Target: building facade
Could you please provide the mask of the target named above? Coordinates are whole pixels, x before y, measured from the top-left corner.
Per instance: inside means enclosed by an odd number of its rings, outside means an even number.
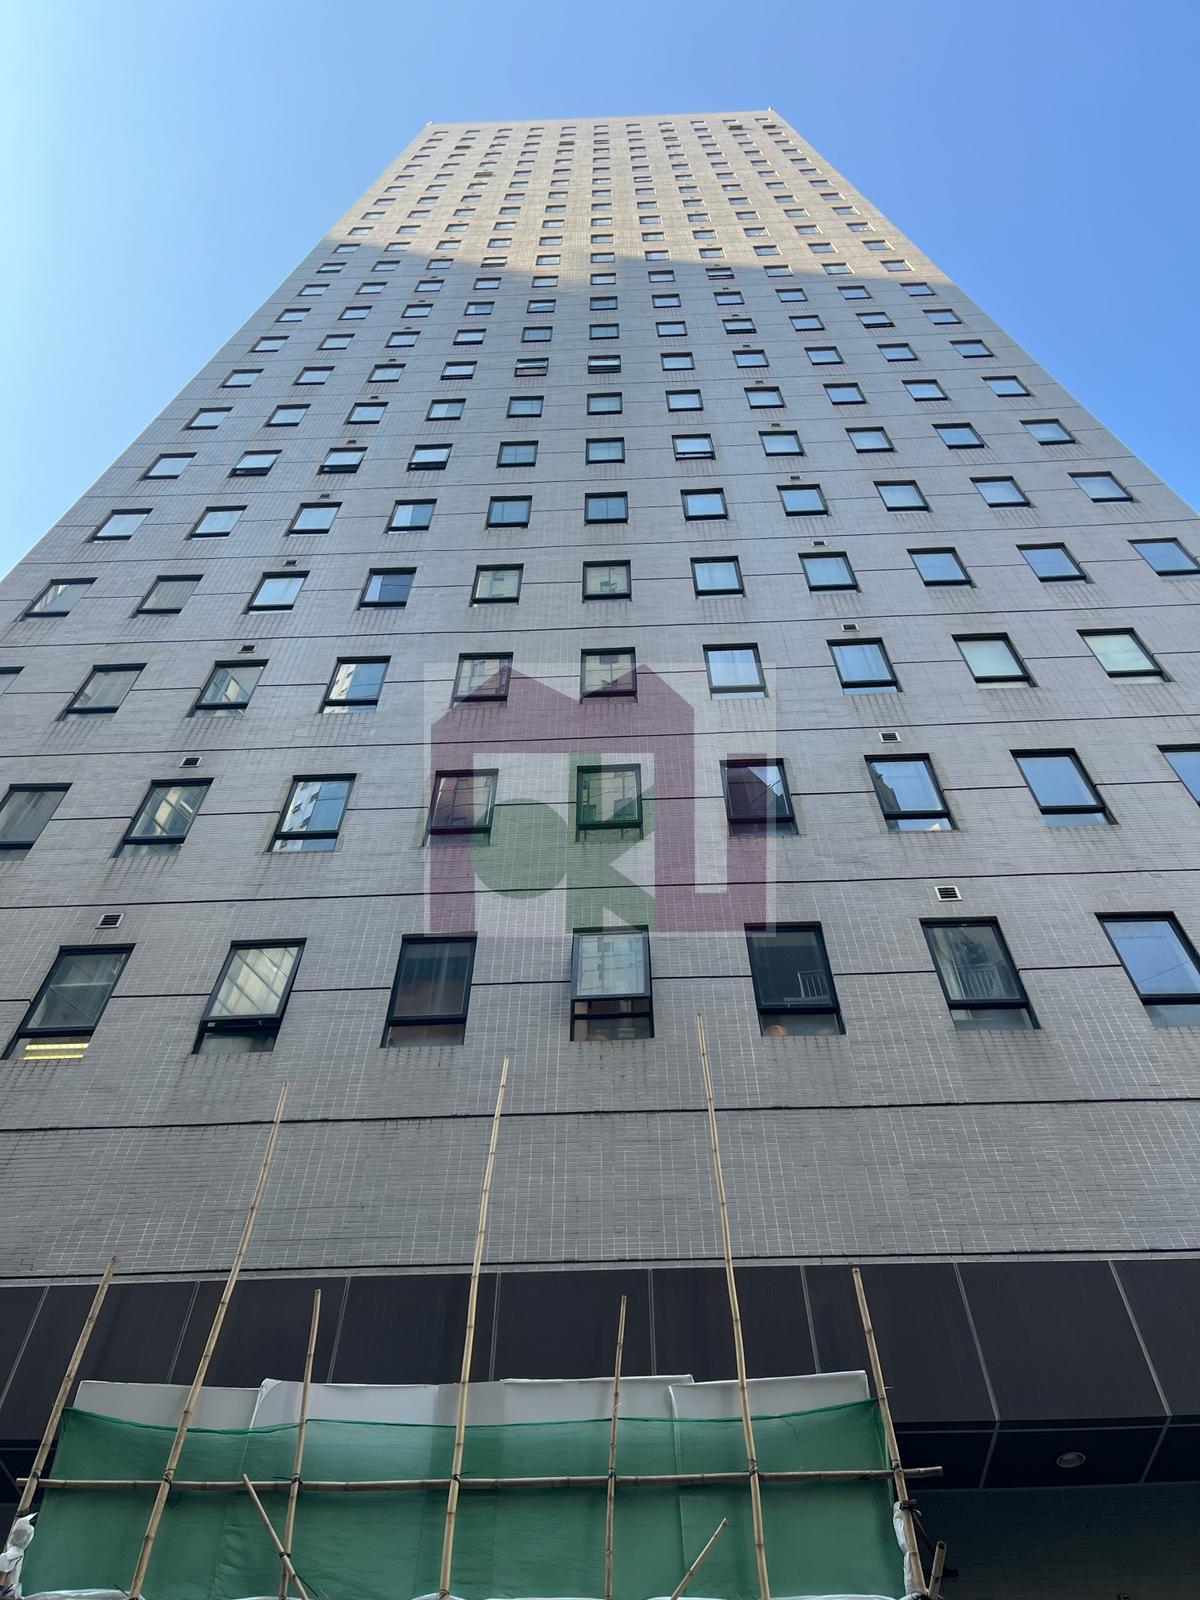
[[[925,1511],[973,1594],[1052,1592],[1068,1562],[1084,1596],[1132,1587],[1156,1529],[1158,1595],[1189,1592],[1200,1414],[1197,1118],[1200,777],[1194,514],[771,110],[426,128],[0,587],[0,1032],[6,1092],[0,1434],[10,1474],[28,1457],[102,1259],[115,1251],[123,1274],[87,1370],[124,1379],[186,1376],[236,1239],[279,1086],[289,1083],[287,1123],[216,1382],[295,1375],[310,1279],[330,1286],[319,1377],[427,1381],[453,1377],[487,1131],[504,1054],[513,1058],[488,1238],[481,1376],[607,1372],[619,1293],[630,1294],[629,1370],[725,1375],[731,1368],[694,1021],[705,1016],[754,1371],[793,1372],[861,1365],[848,1264],[863,1263],[907,1454],[947,1468]]]

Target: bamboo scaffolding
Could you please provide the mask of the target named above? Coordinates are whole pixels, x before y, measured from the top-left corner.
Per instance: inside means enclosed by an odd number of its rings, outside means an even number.
[[[615,1517],[616,1464],[619,1403],[627,1304],[627,1297],[623,1294],[620,1299],[611,1409],[608,1463],[608,1479],[606,1493],[604,1582],[604,1600],[612,1600],[613,1586],[613,1552]]]
[[[669,1600],[679,1600],[683,1594],[695,1573],[707,1557],[727,1525],[727,1519],[723,1518],[702,1549],[685,1572],[679,1583],[672,1592]]]
[[[444,1476],[406,1479],[303,1480],[304,1492],[369,1492],[448,1489],[452,1479]],[[509,1487],[525,1489],[559,1487],[589,1489],[606,1486],[607,1475],[589,1475],[497,1477],[467,1477],[460,1479],[460,1488],[492,1491]],[[616,1475],[617,1488],[745,1484],[746,1470],[692,1473]],[[828,1482],[835,1483],[894,1479],[891,1467],[867,1469],[759,1470],[762,1482]],[[97,1490],[110,1489],[152,1489],[158,1486],[160,1479],[45,1478],[41,1480],[44,1488]],[[192,1480],[176,1478],[172,1485],[173,1492],[228,1492],[242,1487],[241,1480]],[[251,1480],[255,1489],[266,1492],[288,1492],[290,1478]],[[907,1478],[924,1479],[943,1475],[941,1465],[906,1469]]]
[[[740,1311],[734,1270],[727,1202],[720,1153],[717,1124],[703,1017],[697,1013],[696,1024],[700,1062],[702,1070],[714,1179],[718,1204],[727,1289],[732,1325],[736,1369],[751,1505],[753,1535],[760,1600],[771,1600],[765,1548],[760,1475],[757,1462],[748,1391],[745,1356]]]
[[[859,1267],[853,1266],[852,1276],[866,1343],[870,1368],[881,1416],[896,1500],[900,1506],[905,1539],[906,1563],[910,1568],[913,1588],[918,1595],[927,1593],[915,1526],[907,1489],[906,1475],[902,1466],[874,1331]]]
[[[284,1082],[280,1091],[258,1177],[246,1216],[238,1246],[186,1399],[151,1510],[135,1567],[127,1592],[130,1600],[141,1600],[141,1589],[191,1420],[247,1249],[264,1192],[280,1127],[288,1086]]]
[[[945,1541],[939,1541],[935,1544],[927,1586],[927,1593],[930,1600],[939,1600],[946,1559],[947,1549]]]
[[[305,1445],[312,1372],[320,1318],[321,1292],[319,1288],[314,1290],[309,1337],[304,1363],[293,1466],[283,1532],[283,1546],[289,1560],[292,1552],[295,1520]],[[278,1600],[287,1600],[287,1572],[285,1567],[281,1572]]]
[[[276,1532],[264,1507],[253,1485],[247,1476],[243,1474],[241,1482],[243,1487],[247,1490],[280,1559],[285,1591],[289,1580],[295,1585],[301,1600],[309,1600],[307,1593],[293,1565],[289,1554]]]
[[[506,1055],[503,1061],[490,1134],[481,1192],[468,1298],[462,1362],[460,1375],[451,1468],[441,1554],[437,1600],[449,1600],[454,1540],[456,1528],[461,1472],[465,1441],[469,1386],[474,1344],[478,1290],[495,1158],[509,1068],[510,1057]]]
[[[22,1480],[23,1487],[13,1518],[13,1524],[26,1513],[42,1481],[42,1474],[69,1396],[117,1266],[117,1256],[111,1256],[105,1267],[49,1414],[43,1434],[28,1477]]]

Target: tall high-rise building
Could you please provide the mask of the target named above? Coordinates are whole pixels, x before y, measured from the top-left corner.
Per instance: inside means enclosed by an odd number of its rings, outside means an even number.
[[[102,1259],[115,1251],[123,1274],[88,1354],[88,1375],[163,1381],[187,1376],[236,1240],[280,1084],[291,1086],[270,1189],[211,1381],[239,1385],[299,1371],[312,1279],[326,1294],[317,1377],[340,1382],[453,1379],[484,1154],[502,1057],[513,1060],[496,1164],[476,1361],[480,1377],[608,1373],[618,1294],[629,1295],[626,1371],[727,1377],[732,1364],[695,1028],[705,1017],[752,1374],[834,1371],[864,1363],[849,1266],[862,1263],[905,1456],[946,1468],[922,1504],[971,1598],[1192,1594],[1199,1471],[1200,735],[1196,630],[1200,537],[1191,511],[774,111],[426,127],[13,573],[0,589],[0,861],[5,1234],[0,1299],[0,1460],[14,1477],[27,1464]],[[1036,270],[1014,217],[1013,272]]]

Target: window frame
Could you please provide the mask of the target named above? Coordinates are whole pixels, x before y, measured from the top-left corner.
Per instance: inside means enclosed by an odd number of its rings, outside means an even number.
[[[436,934],[407,933],[402,936],[392,985],[390,990],[381,1043],[382,1048],[396,1048],[400,1042],[389,1037],[394,1029],[443,1028],[462,1029],[462,1034],[455,1038],[417,1040],[415,1033],[409,1036],[417,1043],[436,1048],[440,1045],[463,1043],[469,1012],[478,939],[476,933]],[[463,985],[463,1000],[459,1011],[411,1015],[396,1015],[406,946],[461,944],[470,946]]]
[[[203,1042],[213,1037],[244,1036],[265,1042],[259,1048],[264,1051],[272,1049],[281,1027],[304,952],[306,939],[276,939],[269,942],[258,940],[232,941],[216,981],[209,995],[199,1022],[192,1053],[200,1055]],[[248,1016],[214,1018],[210,1014],[236,957],[242,950],[260,950],[269,948],[294,948],[296,953],[275,1011]],[[244,1053],[257,1053],[253,1049]]]
[[[998,917],[920,918],[920,924],[938,982],[952,1020],[959,1027],[956,1013],[983,1010],[1024,1012],[1029,1021],[1029,1030],[1017,1029],[1013,1031],[1030,1031],[1039,1029],[1040,1025],[1029,998],[1019,968],[1013,958]],[[930,933],[931,929],[939,927],[987,927],[993,932],[999,948],[1008,964],[1015,987],[1021,999],[984,999],[954,1000],[945,980]],[[964,1019],[965,1031],[974,1031],[968,1019]]]
[[[830,1029],[799,1030],[783,1037],[797,1037],[841,1035],[846,1031],[823,930],[819,921],[747,924],[744,928],[748,964],[755,1007],[762,1036],[767,1037],[768,1018],[813,1016],[830,1017],[835,1025]],[[828,1003],[796,1004],[784,1006],[767,1004],[756,966],[754,936],[776,936],[782,933],[805,933],[815,935],[815,948],[820,960],[820,970],[826,983],[829,997]]]
[[[62,1046],[88,1047],[112,998],[134,948],[132,944],[108,945],[90,945],[68,944],[59,947],[45,975],[4,1050],[3,1059],[12,1059],[22,1041],[61,1041]],[[34,1016],[50,989],[57,969],[64,958],[99,953],[121,957],[107,994],[94,1022],[90,1026],[73,1029],[61,1027],[31,1026],[29,1019]]]
[[[570,962],[570,1020],[569,1037],[571,1042],[610,1044],[637,1043],[654,1037],[652,954],[648,927],[635,925],[573,928]],[[580,995],[579,986],[583,952],[582,939],[618,935],[639,936],[645,980],[642,991],[624,994]],[[627,1039],[579,1036],[578,1027],[596,1019],[621,1016],[645,1020],[646,1032]],[[590,1012],[592,1004],[624,1006],[630,1009]]]

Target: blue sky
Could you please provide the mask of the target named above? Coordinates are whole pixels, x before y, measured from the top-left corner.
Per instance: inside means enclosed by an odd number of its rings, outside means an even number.
[[[1,387],[0,571],[26,550],[136,435],[426,121],[678,112],[772,105],[1181,494],[1200,500],[1196,397],[1199,339],[1196,60],[1200,50],[1200,7],[1168,0],[994,0],[993,4],[783,3],[461,0],[456,5],[308,0],[9,0],[0,41],[0,141],[8,241],[0,256],[8,382]]]

